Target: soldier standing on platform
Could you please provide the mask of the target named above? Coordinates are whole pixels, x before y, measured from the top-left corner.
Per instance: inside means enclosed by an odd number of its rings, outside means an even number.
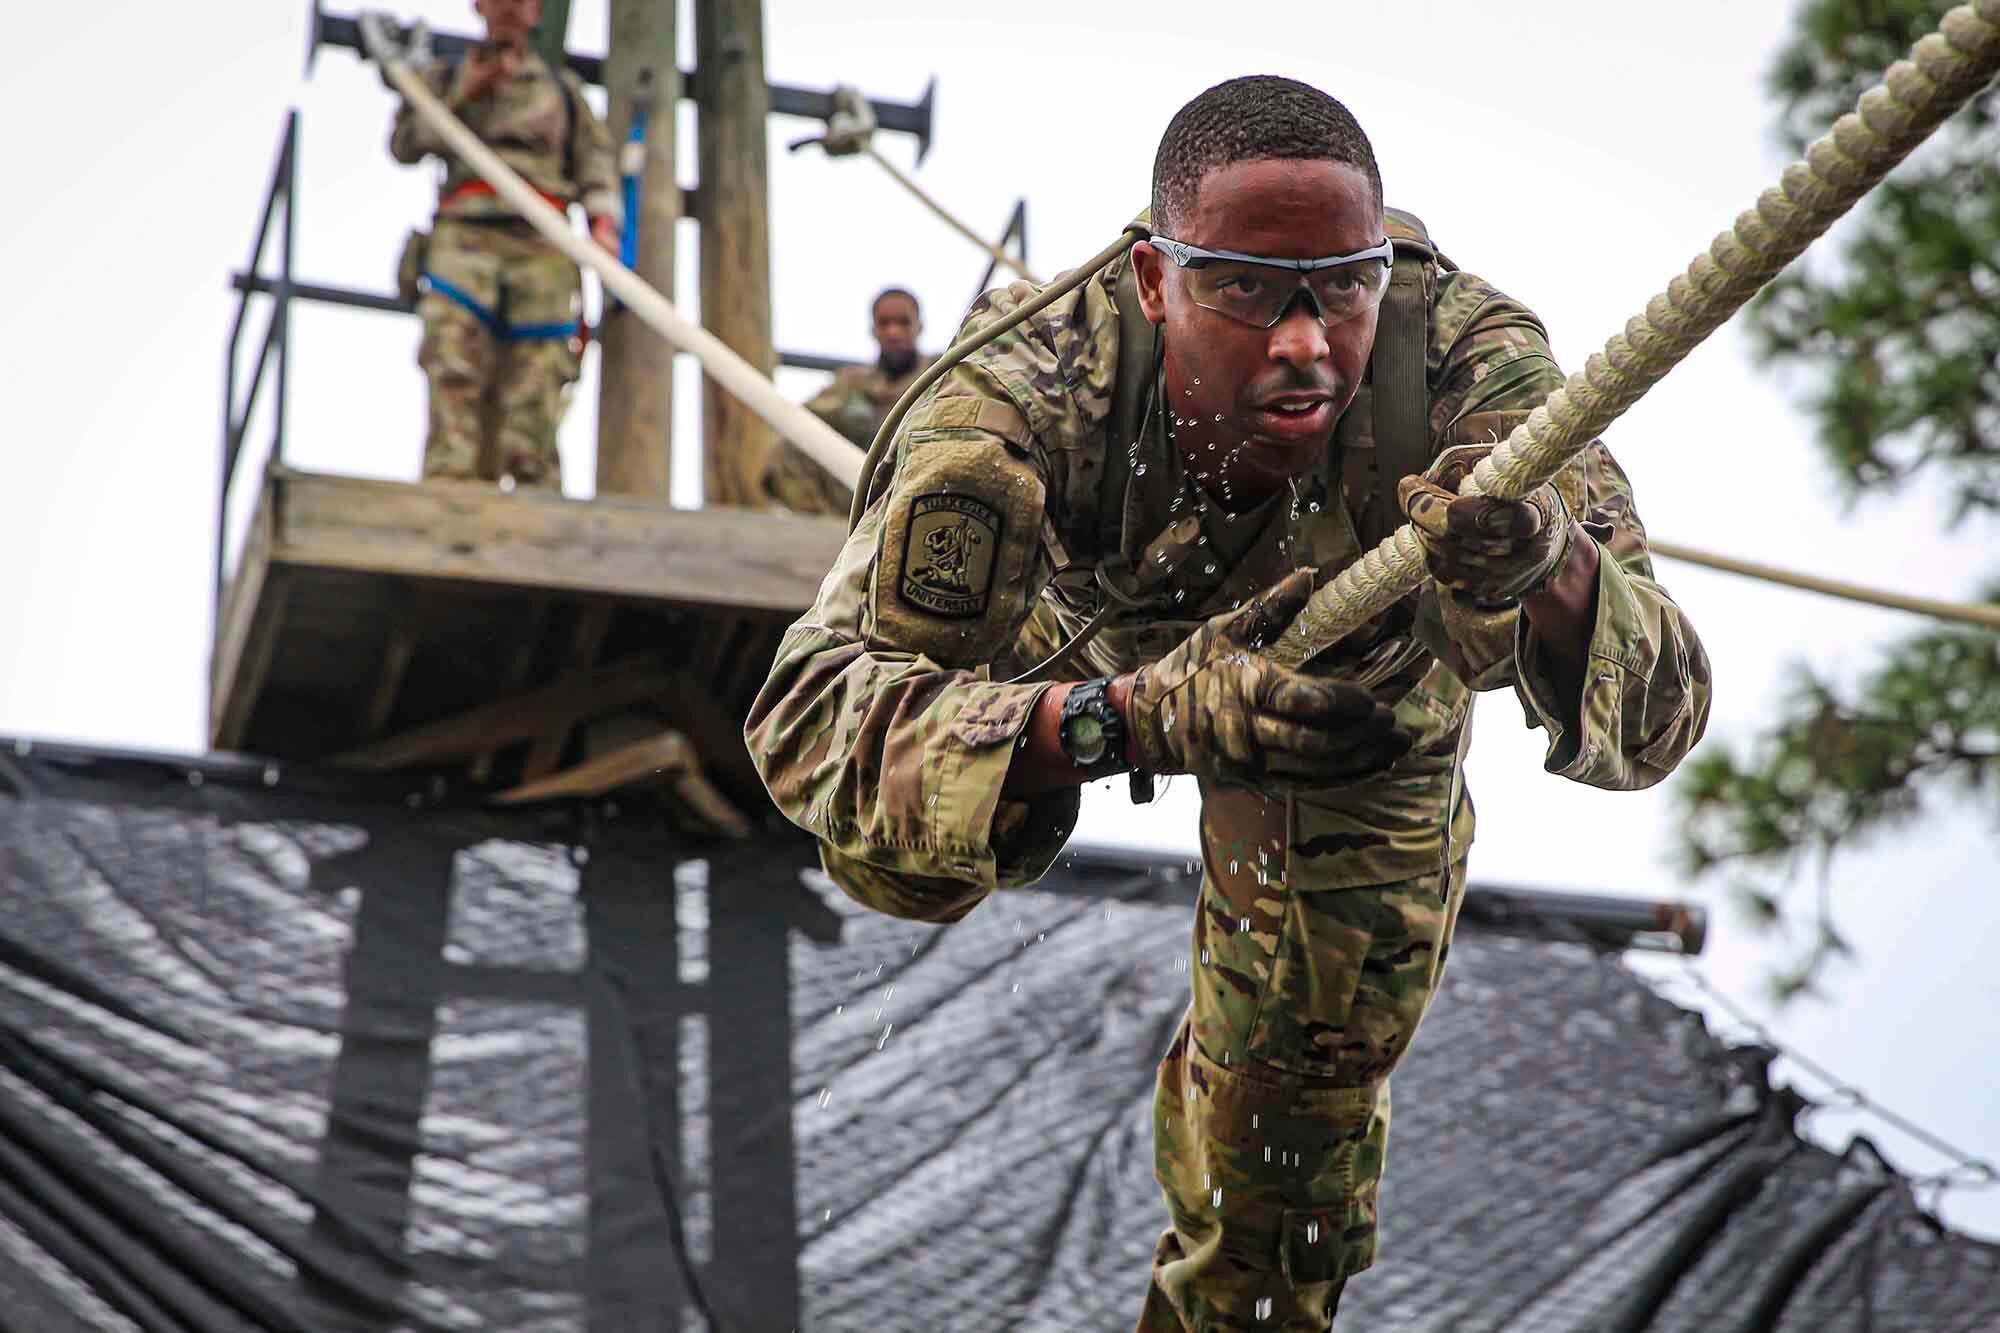
[[[515,484],[560,488],[556,434],[570,386],[578,377],[584,336],[579,268],[541,238],[405,104],[397,112],[390,142],[392,156],[409,165],[435,154],[445,164],[433,231],[413,236],[400,277],[406,295],[415,295],[425,330],[418,359],[430,383],[430,405],[423,471],[425,478],[510,478]],[[586,102],[580,80],[570,71],[554,69],[526,44],[541,14],[542,0],[475,0],[474,8],[486,24],[486,39],[459,59],[436,61],[423,73],[428,85],[465,124],[560,211],[581,202],[596,242],[616,254],[623,217],[610,135]]]
[[[917,339],[923,330],[917,298],[904,288],[890,287],[877,294],[871,306],[872,327],[879,355],[874,365],[845,367],[837,373],[832,383],[805,405],[857,446],[866,449],[897,399],[936,358],[918,354]],[[797,512],[847,514],[852,493],[790,443],[782,441],[773,451],[764,476],[764,490],[773,502]]]

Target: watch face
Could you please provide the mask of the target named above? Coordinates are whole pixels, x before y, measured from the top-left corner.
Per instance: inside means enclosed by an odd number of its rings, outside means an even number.
[[[1106,747],[1103,724],[1100,719],[1086,712],[1078,714],[1071,719],[1067,731],[1067,740],[1071,759],[1077,765],[1087,767],[1095,764],[1103,758]]]

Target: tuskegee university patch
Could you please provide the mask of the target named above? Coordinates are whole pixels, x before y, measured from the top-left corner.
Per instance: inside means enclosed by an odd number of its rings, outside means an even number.
[[[975,618],[987,609],[1003,518],[994,508],[972,496],[942,492],[919,495],[912,500],[900,568],[899,589],[902,600],[942,617]]]

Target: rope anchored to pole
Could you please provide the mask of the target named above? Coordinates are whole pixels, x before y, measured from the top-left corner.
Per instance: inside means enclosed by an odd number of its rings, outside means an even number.
[[[1518,500],[1545,483],[1865,194],[1937,127],[2000,72],[2000,0],[1975,0],[1955,8],[1872,88],[1783,177],[1649,304],[1473,470],[1461,492]],[[1303,664],[1423,584],[1428,576],[1422,547],[1412,526],[1405,525],[1320,589],[1273,648],[1272,655],[1289,666]]]
[[[713,380],[842,483],[854,487],[862,458],[854,446],[804,408],[784,397],[761,372],[705,329],[689,321],[655,289],[608,252],[572,231],[567,217],[543,199],[526,181],[482,142],[424,85],[389,39],[382,15],[362,15],[358,27],[367,52],[379,63],[384,77],[444,140],[454,154],[491,184],[496,192],[547,241],[575,263],[596,273],[607,291],[669,343],[693,356]]]
[[[875,161],[886,173],[942,221],[1000,265],[1005,266],[1030,283],[1039,284],[1040,280],[1019,260],[979,235],[873,147],[872,138],[876,123],[872,107],[857,88],[841,84],[833,93],[833,112],[828,116],[826,133],[795,140],[786,147],[794,152],[813,144],[819,145],[829,157],[866,156]]]

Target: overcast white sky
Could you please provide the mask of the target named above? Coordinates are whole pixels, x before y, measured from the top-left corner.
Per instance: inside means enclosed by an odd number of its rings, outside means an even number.
[[[334,50],[302,81],[305,4],[219,0],[195,7],[129,1],[9,15],[15,58],[0,91],[13,202],[0,225],[12,311],[0,328],[0,363],[14,367],[0,544],[0,733],[193,751],[203,744],[223,342],[233,310],[226,274],[243,263],[286,107],[304,113],[298,273],[306,279],[386,291],[403,230],[428,215],[428,173],[396,167],[383,149],[392,102],[372,71]],[[1638,9],[1568,0],[1514,7],[1450,0],[1364,5],[1022,3],[1009,8],[768,0],[767,59],[771,79],[912,98],[937,74],[937,140],[920,178],[976,225],[996,231],[1019,195],[1030,199],[1031,257],[1044,274],[1088,256],[1143,205],[1156,136],[1175,107],[1234,73],[1281,72],[1317,83],[1349,103],[1374,138],[1390,201],[1420,213],[1451,256],[1537,308],[1565,365],[1576,366],[1767,184],[1780,165],[1759,80],[1790,6],[1701,0]],[[2000,936],[1992,828],[1947,804],[1830,872],[1832,895],[1860,963],[1830,974],[1831,1001],[1794,1004],[1771,1021],[1805,1053],[1967,1149],[2000,1159],[2000,1018],[1990,1000],[1990,941]],[[1793,404],[1796,390],[1753,365],[1728,328],[1638,406],[1609,438],[1636,484],[1642,516],[1661,538],[1935,596],[1967,598],[1994,564],[1990,529],[1943,533],[1926,497],[1844,513]],[[930,317],[926,346],[942,346],[985,264],[866,162],[783,153],[808,123],[772,121],[773,274],[781,346],[863,356],[867,296],[890,281],[918,291]],[[1513,700],[1483,703],[1470,776],[1482,816],[1475,879],[1703,899],[1717,910],[1704,972],[1762,1011],[1758,978],[1777,958],[1708,887],[1685,884],[1670,862],[1674,791],[1602,794],[1546,776]],[[295,314],[289,462],[297,466],[413,478],[424,412],[410,320],[309,306]],[[1661,576],[1694,617],[1716,665],[1713,741],[1749,737],[1770,714],[1790,662],[1851,674],[1919,621],[1663,563]],[[1192,791],[1179,789],[1145,812],[1093,794],[1085,837],[1192,847]],[[567,489],[588,496],[595,428],[593,368],[563,432]],[[1825,1113],[1812,1126],[1836,1144],[1858,1126],[1917,1172],[1940,1159],[1875,1122]],[[2000,1196],[1958,1191],[1943,1201],[1947,1219],[2000,1235]],[[577,0],[571,46],[604,49],[604,0]],[[470,0],[404,4],[444,29],[471,26]],[[693,368],[680,366],[681,440],[696,440]],[[698,461],[685,446],[676,463],[678,501],[696,499]],[[693,309],[693,231],[683,230],[683,293]],[[819,377],[784,371],[780,384],[803,398]],[[683,112],[683,179],[694,176],[690,117]]]

